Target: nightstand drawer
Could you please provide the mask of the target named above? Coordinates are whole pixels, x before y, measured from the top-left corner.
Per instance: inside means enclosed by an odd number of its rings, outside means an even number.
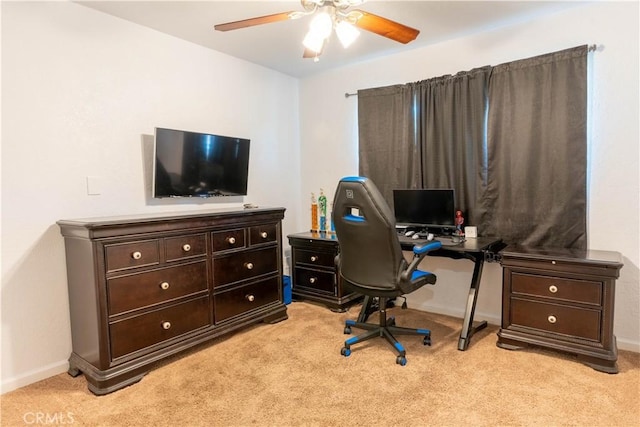
[[[116,359],[125,355],[179,336],[210,324],[209,315],[209,296],[179,304],[110,324],[111,350],[112,359]]]
[[[332,272],[325,272],[311,269],[295,267],[296,282],[293,287],[302,287],[312,289],[315,291],[321,291],[333,295],[335,291],[335,281],[336,275]]]
[[[546,297],[564,301],[584,303],[599,306],[602,304],[602,283],[600,282],[571,279],[551,276],[547,276],[521,273],[512,273],[511,293],[516,294]]]
[[[316,251],[299,249],[296,251],[296,255],[295,260],[296,264],[303,264],[315,266],[324,267],[335,268],[335,260],[336,254],[329,252]]]
[[[557,304],[553,304],[515,298],[511,298],[511,324],[539,330],[588,340],[596,342],[600,341],[601,311]]]
[[[218,252],[231,250],[245,248],[245,229],[235,229],[233,230],[228,230],[213,232],[212,237],[213,251]]]
[[[205,255],[206,253],[206,238],[205,234],[200,234],[196,235],[191,235],[168,238],[165,239],[165,255],[166,261],[171,261],[185,259]]]
[[[257,245],[275,242],[277,237],[277,228],[276,224],[264,224],[266,225],[256,226],[250,227],[249,231],[250,241],[250,246]]]
[[[106,266],[107,272],[159,264],[159,240],[148,240],[146,241],[139,241],[127,243],[105,245]]]
[[[275,277],[270,279],[247,285],[227,291],[224,291],[214,296],[214,310],[216,323],[232,317],[241,314],[254,310],[272,302],[279,301],[279,278]]]
[[[146,307],[206,290],[208,286],[206,259],[200,262],[162,269],[110,279],[107,281],[109,310],[110,316]]]
[[[213,266],[215,285],[217,287],[231,283],[278,271],[278,254],[276,246],[264,249],[240,252],[218,257],[213,260]]]

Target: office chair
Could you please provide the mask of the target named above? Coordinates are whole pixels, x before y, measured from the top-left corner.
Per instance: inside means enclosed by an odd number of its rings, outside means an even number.
[[[406,363],[406,352],[402,345],[395,339],[394,334],[409,334],[423,336],[423,345],[431,345],[430,331],[426,329],[411,329],[396,326],[394,317],[387,319],[386,308],[388,299],[410,293],[427,284],[435,284],[436,276],[429,272],[418,270],[418,265],[425,254],[441,247],[441,242],[431,242],[413,248],[414,256],[410,263],[404,258],[395,226],[395,218],[390,208],[373,182],[363,177],[344,177],[339,183],[334,197],[333,217],[340,250],[335,262],[345,285],[370,298],[379,297],[379,324],[347,320],[345,325],[344,334],[350,334],[352,327],[367,330],[363,334],[347,339],[341,351],[342,356],[348,357],[351,353],[351,345],[377,337],[383,337],[391,344],[398,354],[395,362],[403,367]]]

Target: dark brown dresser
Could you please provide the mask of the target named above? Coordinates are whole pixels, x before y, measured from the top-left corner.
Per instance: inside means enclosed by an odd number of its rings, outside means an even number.
[[[577,355],[579,360],[597,370],[609,373],[617,373],[617,347],[613,329],[615,293],[616,280],[623,265],[621,255],[617,252],[585,250],[525,248],[509,246],[501,252],[503,271],[503,288],[502,323],[498,335],[498,346],[507,349],[518,349],[529,345],[540,346]]]
[[[310,301],[322,304],[335,311],[344,311],[349,306],[362,300],[363,296],[350,291],[345,290],[334,262],[339,250],[339,245],[335,234],[322,232],[303,232],[287,236],[292,250],[292,299]]]
[[[276,322],[287,318],[282,291],[282,257],[281,222],[284,216],[284,208],[272,208],[164,214],[58,221],[65,242],[73,350],[69,360],[69,373],[74,376],[84,373],[90,390],[97,395],[109,393],[140,380],[155,362],[221,335],[258,322]]]

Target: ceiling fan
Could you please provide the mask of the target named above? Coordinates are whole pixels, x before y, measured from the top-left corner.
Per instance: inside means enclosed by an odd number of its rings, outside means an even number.
[[[302,42],[305,47],[303,58],[313,58],[317,61],[333,31],[335,32],[342,45],[346,48],[359,36],[358,28],[371,32],[404,44],[408,43],[418,36],[419,30],[404,25],[383,17],[361,10],[349,8],[364,3],[364,0],[301,0],[303,11],[290,11],[215,25],[215,30],[222,31],[229,31],[259,25],[300,18],[311,15],[315,15],[310,24],[309,31]]]

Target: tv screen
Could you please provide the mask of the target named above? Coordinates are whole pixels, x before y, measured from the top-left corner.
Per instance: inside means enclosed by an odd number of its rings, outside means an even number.
[[[393,189],[394,211],[397,225],[403,226],[424,227],[435,227],[446,228],[455,226],[455,214],[454,189]]]
[[[195,197],[238,196],[247,194],[248,169],[250,140],[246,139],[170,129],[155,128],[155,156],[153,176],[153,196],[157,198],[172,197]]]

